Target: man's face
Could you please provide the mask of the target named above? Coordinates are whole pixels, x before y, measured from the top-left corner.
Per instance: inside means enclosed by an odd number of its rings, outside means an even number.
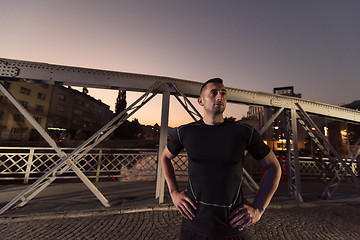
[[[227,92],[223,84],[219,83],[210,83],[206,85],[206,86],[198,100],[199,104],[204,107],[205,111],[216,113],[223,113],[226,107],[226,96]]]

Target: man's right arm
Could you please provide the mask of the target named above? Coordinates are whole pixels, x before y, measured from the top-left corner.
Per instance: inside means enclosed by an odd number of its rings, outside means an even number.
[[[161,159],[162,170],[167,183],[170,194],[170,195],[175,206],[179,211],[182,215],[184,217],[188,219],[193,219],[195,215],[193,210],[196,210],[196,207],[192,200],[187,196],[186,197],[185,191],[180,191],[176,180],[175,173],[171,160],[177,155],[173,155],[168,149],[166,145],[162,154]]]

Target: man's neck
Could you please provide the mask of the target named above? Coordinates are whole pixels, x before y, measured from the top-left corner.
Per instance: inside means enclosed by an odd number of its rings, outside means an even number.
[[[204,123],[207,125],[218,125],[223,123],[224,121],[223,115],[222,114],[218,114],[220,115],[210,116],[205,115],[203,119]]]

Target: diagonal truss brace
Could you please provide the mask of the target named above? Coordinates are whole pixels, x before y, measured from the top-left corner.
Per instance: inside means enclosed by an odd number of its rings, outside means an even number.
[[[180,103],[193,119],[195,121],[197,121],[198,120],[194,117],[196,116],[202,119],[202,117],[200,113],[197,110],[192,104],[189,100],[179,89],[175,84],[171,84],[172,89],[176,92],[175,93],[174,95],[176,98]],[[184,100],[183,102],[179,96],[180,94],[183,98]],[[188,106],[188,105],[194,110],[192,111],[190,110]]]
[[[174,96],[176,97],[176,98],[185,109],[190,115],[193,119],[194,121],[198,121],[197,120],[194,115],[195,115],[201,119],[203,119],[201,115],[184,94],[177,88],[175,84],[171,84],[171,86],[175,92]],[[243,181],[246,186],[250,189],[250,191],[254,193],[258,191],[259,187],[257,183],[256,182],[246,170],[247,169],[243,168],[244,177]],[[286,107],[282,107],[267,121],[260,131],[259,130],[260,135],[263,135],[266,130],[270,127],[273,122],[282,112],[285,108]],[[194,111],[194,112],[190,110],[187,104],[191,105],[190,106]],[[184,103],[179,96],[180,95],[183,97],[184,101]]]
[[[176,98],[189,114],[193,119],[194,121],[198,121],[197,120],[194,115],[195,115],[201,119],[203,119],[201,115],[188,99],[176,86],[177,85],[173,84],[171,86],[175,92],[175,96]],[[243,168],[244,177],[243,181],[246,186],[253,192],[256,193],[259,188],[259,187],[255,181],[251,176],[246,170],[247,169]],[[266,130],[279,115],[282,111],[285,108],[281,108],[264,126],[260,134],[262,135]],[[184,101],[184,103],[179,96],[180,95],[183,97]],[[187,104],[194,110],[192,111],[190,110]]]
[[[346,174],[350,175],[353,182],[358,191],[360,191],[360,181],[351,169],[347,161],[344,161],[340,155],[336,151],[334,148],[306,112],[302,109],[300,105],[296,103],[297,108],[299,109],[302,116],[304,120],[310,124],[311,126],[315,128],[315,132],[318,137],[322,140],[327,149],[323,146],[321,144],[318,140],[314,134],[310,134],[305,125],[305,123],[302,124],[306,131],[313,140],[319,147],[319,148],[324,154],[329,156],[330,162],[334,165],[337,170],[334,176],[324,191],[322,197],[326,199],[330,199],[335,193],[339,185],[343,179]]]
[[[251,176],[246,170],[247,169],[243,168],[244,176],[243,182],[248,188],[251,192],[255,193],[259,190],[259,186],[258,185]],[[286,108],[282,107],[266,122],[259,132],[260,135],[263,135],[265,132],[283,111]],[[245,156],[249,153],[247,152],[246,152]]]
[[[124,122],[139,109],[153,98],[157,93],[155,90],[161,86],[162,82],[156,82],[149,88],[147,92],[143,95],[130,106],[124,110],[76,149],[67,156],[61,151],[51,139],[46,132],[42,129],[40,125],[36,126],[38,131],[46,140],[50,140],[49,144],[56,150],[59,155],[60,159],[59,163],[30,186],[17,196],[0,210],[0,215],[20,200],[22,201],[18,206],[23,206],[44,189],[60,175],[65,172],[70,168],[74,171],[95,195],[106,207],[110,206],[107,200],[100,192],[81,171],[75,164],[80,159],[93,148],[108,136],[119,126]],[[37,123],[26,110],[22,108],[12,96],[8,93],[4,87],[0,83],[0,89],[9,97],[14,99],[16,107],[20,107],[22,113],[26,117],[31,117],[27,120],[35,121],[34,128]],[[144,101],[138,106],[135,106],[142,100]],[[125,116],[128,110],[132,112]],[[152,94],[149,98],[150,92]],[[53,176],[49,178],[50,174]],[[27,197],[25,196],[31,194]]]
[[[360,141],[360,137],[359,137],[353,147],[350,151],[347,157],[347,160],[350,159],[350,164],[355,164],[355,161],[360,154],[360,147],[358,149],[358,146],[360,146]]]

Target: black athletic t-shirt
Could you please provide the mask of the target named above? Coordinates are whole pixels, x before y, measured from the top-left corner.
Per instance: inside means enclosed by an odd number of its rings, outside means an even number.
[[[190,198],[196,203],[197,209],[194,220],[183,219],[182,227],[189,230],[197,232],[206,236],[212,236],[239,235],[239,231],[230,227],[228,217],[231,211],[242,202],[241,185],[243,173],[242,169],[243,167],[244,152],[247,150],[255,159],[262,159],[270,152],[270,148],[263,142],[259,133],[254,129],[248,125],[231,122],[225,122],[216,126],[207,125],[201,120],[177,128],[175,133],[167,145],[168,149],[172,154],[177,155],[182,149],[186,149],[188,156],[189,185],[187,193]]]

